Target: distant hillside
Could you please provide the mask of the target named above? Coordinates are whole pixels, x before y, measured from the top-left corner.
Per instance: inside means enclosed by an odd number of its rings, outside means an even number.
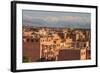
[[[76,28],[89,29],[92,27],[90,26],[92,25],[88,24],[81,22],[78,21],[76,22],[63,21],[55,22],[56,23],[49,22],[42,20],[35,20],[31,21],[27,20],[29,21],[23,20],[23,24],[24,26],[28,26],[41,27],[45,27],[58,28],[66,28],[64,27],[69,28]]]

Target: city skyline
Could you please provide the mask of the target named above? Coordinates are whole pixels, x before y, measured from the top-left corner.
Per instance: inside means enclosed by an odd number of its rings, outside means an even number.
[[[40,28],[29,27],[25,26],[27,27],[23,27],[23,61],[24,63],[31,62],[37,62],[54,61],[75,60],[86,60],[91,59],[91,40],[90,42],[91,37],[90,33],[90,29],[75,29],[65,28],[59,29],[53,28],[55,29],[42,27]]]
[[[23,10],[22,17],[22,24],[23,24],[22,28],[23,34],[22,32],[23,48],[23,61],[24,63],[33,62],[37,62],[54,61],[62,61],[67,60],[65,61],[72,60],[86,60],[91,59],[91,24],[91,15],[90,13],[86,13],[68,12],[63,12],[51,11],[47,11],[27,10]]]

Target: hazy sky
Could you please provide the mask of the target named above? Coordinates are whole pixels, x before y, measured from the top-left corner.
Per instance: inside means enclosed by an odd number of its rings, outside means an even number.
[[[91,14],[89,13],[83,13],[69,12],[57,12],[51,11],[53,12],[49,11],[42,11],[28,10],[23,10],[22,17],[23,26],[24,25],[37,26],[42,27],[46,27],[44,26],[49,27],[64,27],[79,28],[90,28],[91,23],[90,18],[91,20]]]

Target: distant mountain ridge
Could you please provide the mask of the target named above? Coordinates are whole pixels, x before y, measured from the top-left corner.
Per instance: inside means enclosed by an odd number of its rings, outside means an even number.
[[[56,23],[52,22],[48,22],[43,20],[35,20],[37,19],[31,21],[29,20],[23,20],[23,25],[28,26],[41,27],[49,27],[54,28],[52,27],[57,28],[66,28],[64,27],[69,28],[76,28],[89,29],[91,28],[91,25],[83,22],[78,21],[76,22],[63,21],[55,22]]]

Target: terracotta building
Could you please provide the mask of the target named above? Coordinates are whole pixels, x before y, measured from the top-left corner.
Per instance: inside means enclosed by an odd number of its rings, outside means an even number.
[[[40,43],[39,39],[34,39],[26,38],[27,41],[25,43],[23,40],[23,62],[36,62],[39,58],[40,60]],[[27,61],[24,61],[25,58]]]

